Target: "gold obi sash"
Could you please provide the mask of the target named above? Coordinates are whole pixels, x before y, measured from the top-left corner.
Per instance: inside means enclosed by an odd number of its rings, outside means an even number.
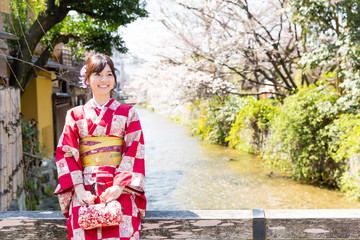
[[[122,157],[122,152],[124,141],[123,139],[116,137],[92,137],[86,138],[81,139],[79,144],[80,150],[81,161],[83,167],[103,165],[110,165],[117,166],[120,164]]]

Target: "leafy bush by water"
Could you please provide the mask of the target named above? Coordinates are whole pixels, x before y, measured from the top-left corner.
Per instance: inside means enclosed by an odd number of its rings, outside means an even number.
[[[310,85],[308,89],[302,89],[297,93],[286,98],[283,105],[279,107],[276,116],[272,119],[270,128],[271,134],[268,140],[268,143],[263,155],[264,160],[273,165],[283,166],[284,170],[290,168],[295,179],[304,179],[327,184],[325,185],[336,186],[341,175],[341,163],[333,159],[332,155],[333,149],[329,148],[329,144],[332,140],[334,136],[328,131],[331,123],[337,118],[338,114],[336,103],[339,98],[333,87],[324,84],[318,87]]]
[[[344,162],[347,163],[343,165],[344,172],[339,181],[339,185],[340,189],[356,199],[360,199],[360,147],[359,143],[360,135],[360,114],[355,115],[349,114],[342,114],[339,119],[335,120],[333,124],[329,127],[330,131],[334,137],[332,141],[329,145],[332,152],[332,157],[335,161],[340,162]]]
[[[258,100],[251,97],[248,97],[242,109],[237,113],[236,120],[232,126],[229,135],[226,139],[231,147],[241,150],[253,153],[259,153],[264,143],[265,143],[269,128],[269,122],[273,117],[277,106],[279,101],[266,99]]]
[[[257,100],[253,97],[228,96],[223,98],[215,97],[204,100],[198,100],[189,107],[193,119],[189,125],[194,135],[199,136],[203,139],[213,143],[225,145],[244,151],[260,154],[265,163],[275,166],[292,175],[296,179],[302,179],[338,188],[357,199],[360,199],[360,147],[358,143],[360,138],[360,91],[351,87],[360,87],[359,83],[345,83],[345,95],[339,96],[333,87],[323,83],[319,86],[311,85],[307,88],[301,89],[295,94],[286,98],[282,106],[277,100]]]
[[[190,110],[196,115],[195,119],[191,121],[190,126],[193,134],[199,136],[203,139],[215,144],[227,145],[226,137],[228,137],[232,125],[235,121],[236,117],[236,113],[245,106],[247,102],[244,98],[240,98],[237,96],[228,96],[223,99],[218,97],[214,97],[204,100],[199,100],[193,104]]]
[[[338,109],[342,112],[354,114],[359,114],[360,112],[360,80],[358,74],[352,74],[358,77],[354,80],[346,79],[340,86],[343,88],[344,94],[338,99],[337,104]]]

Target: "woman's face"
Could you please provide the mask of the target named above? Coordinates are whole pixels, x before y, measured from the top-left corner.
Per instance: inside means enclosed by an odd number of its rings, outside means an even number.
[[[103,95],[110,94],[110,92],[114,86],[115,80],[115,78],[113,74],[109,65],[107,64],[103,70],[99,73],[92,73],[86,81],[86,84],[91,88],[93,95]]]

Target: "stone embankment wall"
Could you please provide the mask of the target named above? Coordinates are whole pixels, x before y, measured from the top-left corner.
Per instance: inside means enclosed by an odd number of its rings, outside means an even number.
[[[142,225],[142,239],[360,239],[360,209],[332,210],[211,210],[185,211],[149,211]],[[22,212],[0,212],[0,239],[4,240],[23,239],[33,240],[60,239],[67,239],[67,232],[65,224],[66,219],[61,214],[61,212]]]
[[[16,198],[18,188],[21,188],[23,184],[22,145],[21,120],[20,111],[21,107],[20,102],[20,90],[11,87],[7,87],[0,85],[0,212],[8,209],[12,200]]]

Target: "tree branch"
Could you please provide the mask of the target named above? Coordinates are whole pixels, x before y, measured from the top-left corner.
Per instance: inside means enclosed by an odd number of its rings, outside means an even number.
[[[232,92],[228,92],[228,93],[241,96],[259,95],[264,94],[273,94],[285,97],[288,97],[285,94],[277,92],[265,92],[249,93],[242,93]]]
[[[51,44],[52,46],[47,46],[45,50],[42,52],[40,56],[37,60],[34,65],[39,67],[42,68],[46,65],[48,60],[51,56],[53,48],[51,47],[54,46],[55,46],[60,43],[62,43],[67,44],[69,41],[71,37],[68,35],[62,35],[58,34],[57,36],[56,34],[51,42]],[[37,75],[38,70],[34,67],[28,71],[28,72],[26,76],[26,81],[28,82]]]

